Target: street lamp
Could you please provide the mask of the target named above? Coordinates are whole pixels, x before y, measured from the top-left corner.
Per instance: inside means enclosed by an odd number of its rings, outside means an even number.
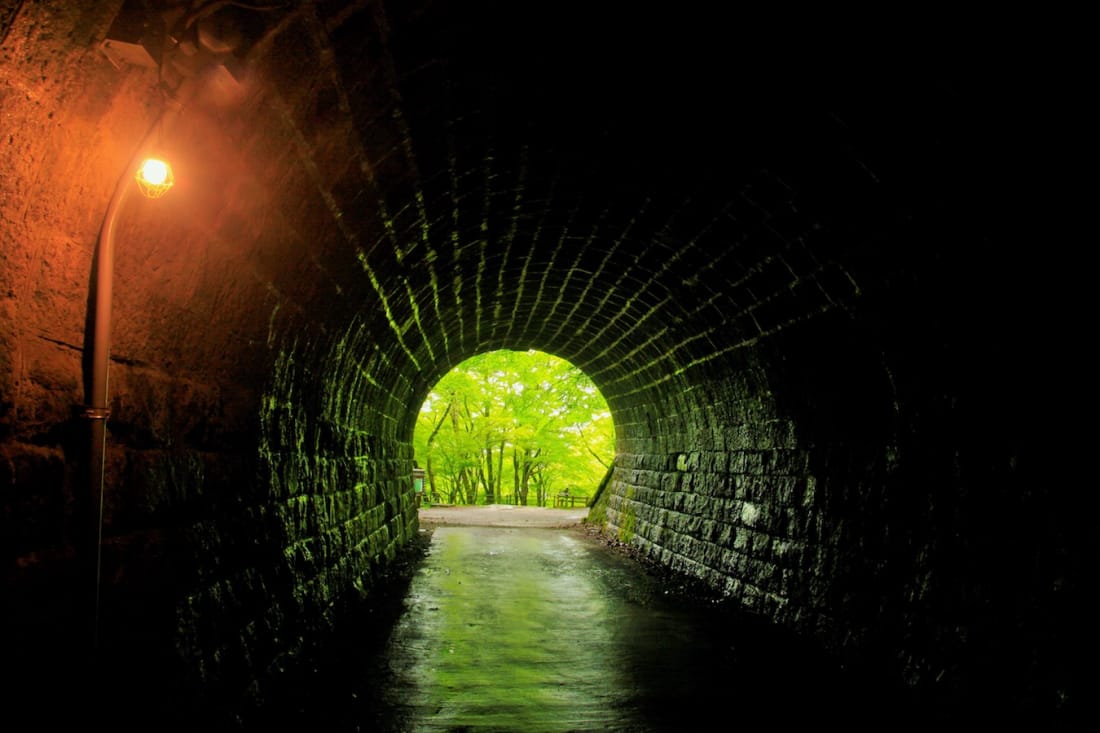
[[[139,154],[148,148],[154,131],[159,132],[168,114],[178,114],[207,80],[230,79],[238,85],[240,45],[243,38],[233,17],[218,14],[225,6],[232,5],[255,11],[271,11],[287,7],[287,2],[268,6],[210,0],[194,1],[188,11],[182,4],[158,17],[151,14],[145,3],[126,0],[101,46],[108,58],[117,68],[124,63],[157,69],[163,87],[165,67],[178,78],[169,106],[138,147]],[[117,184],[104,218],[93,263],[93,284],[86,327],[85,354],[89,353],[87,340],[91,340],[90,374],[81,415],[90,422],[90,443],[87,500],[89,509],[90,541],[94,543],[94,584],[93,646],[98,646],[106,440],[106,424],[108,416],[108,378],[113,270],[117,214],[134,186],[148,198],[160,198],[172,188],[175,180],[170,166],[161,159],[142,159],[140,155],[133,157]],[[149,52],[152,47],[159,49],[159,59]]]
[[[149,3],[126,0],[101,46],[108,59],[117,67],[125,63],[158,69],[162,84],[165,67],[179,78],[168,109],[138,147],[139,152],[147,150],[154,129],[159,131],[169,113],[178,114],[207,79],[231,79],[239,86],[237,58],[243,38],[233,17],[218,14],[225,6],[232,5],[255,11],[271,11],[287,7],[287,2],[268,6],[210,0],[194,1],[188,11],[183,4],[156,17],[145,7]],[[171,168],[164,160],[133,158],[117,184],[104,218],[93,263],[93,292],[89,297],[88,325],[93,333],[85,336],[85,355],[89,352],[87,341],[91,338],[90,376],[81,415],[90,422],[90,446],[87,496],[95,566],[93,646],[98,646],[106,423],[108,416],[108,378],[113,268],[117,215],[133,186],[150,198],[162,198],[175,183]],[[152,47],[159,49],[159,60],[149,52]]]
[[[94,285],[91,379],[86,394],[86,404],[81,415],[90,421],[89,473],[88,478],[88,504],[90,516],[90,543],[94,544],[93,646],[98,646],[102,545],[102,526],[104,499],[104,473],[106,446],[106,422],[109,415],[108,400],[108,375],[115,240],[117,215],[134,184],[148,198],[160,198],[174,185],[174,176],[168,163],[157,158],[146,158],[137,166],[134,157],[117,184],[104,218],[93,263]]]

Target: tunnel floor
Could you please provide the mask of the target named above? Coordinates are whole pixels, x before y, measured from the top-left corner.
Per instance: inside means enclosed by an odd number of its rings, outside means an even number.
[[[354,639],[342,645],[338,659],[329,660],[313,688],[249,727],[264,730],[277,721],[281,728],[392,732],[481,731],[623,731],[657,733],[714,727],[715,719],[817,727],[826,724],[875,727],[899,722],[902,698],[879,683],[846,670],[766,626],[732,615],[705,597],[642,564],[589,529],[437,525],[423,530],[424,554],[389,610],[373,610]]]
[[[135,665],[122,657],[87,670],[45,650],[4,691],[14,718],[43,727],[68,727],[79,721],[98,721],[114,730],[208,731],[305,731],[401,733],[471,732],[554,733],[601,731],[652,733],[762,725],[784,729],[927,730],[940,724],[989,722],[998,716],[986,706],[964,712],[926,709],[907,691],[891,685],[882,677],[852,668],[764,621],[737,611],[694,580],[663,570],[564,510],[548,510],[544,517],[500,511],[482,514],[474,521],[467,510],[449,515],[449,524],[432,515],[373,588],[367,605],[283,678],[274,694],[196,706],[186,690],[174,690],[147,660]]]

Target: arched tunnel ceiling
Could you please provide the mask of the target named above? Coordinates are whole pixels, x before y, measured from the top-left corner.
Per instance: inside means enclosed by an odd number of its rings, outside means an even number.
[[[238,297],[232,336],[210,332],[205,350],[248,361],[219,338],[272,345],[306,369],[296,377],[331,385],[330,409],[348,414],[364,403],[385,416],[414,411],[430,387],[453,366],[475,353],[498,348],[539,349],[571,361],[591,376],[615,410],[635,404],[649,389],[675,396],[698,386],[707,372],[729,373],[728,359],[792,326],[850,311],[861,297],[896,285],[900,272],[928,267],[914,240],[964,194],[977,220],[984,202],[959,181],[991,163],[992,140],[976,146],[983,117],[974,112],[1001,90],[980,86],[981,72],[960,64],[951,44],[918,56],[889,36],[854,47],[816,27],[718,9],[600,9],[582,3],[300,2],[265,13],[266,28],[249,50],[245,100],[218,108],[178,137],[206,150],[205,177],[230,183],[224,199],[194,197],[217,214],[210,224],[179,226],[180,237],[216,241],[254,240],[239,257],[249,262],[256,297]]]

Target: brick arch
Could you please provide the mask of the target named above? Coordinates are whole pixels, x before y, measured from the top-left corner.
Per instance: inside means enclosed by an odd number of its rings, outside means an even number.
[[[773,90],[755,86],[743,98],[762,114],[749,120],[706,99],[691,119],[647,107],[634,77],[605,99],[600,83],[582,85],[553,65],[504,69],[471,51],[479,32],[464,25],[452,56],[421,40],[446,26],[421,27],[422,18],[364,13],[335,23],[304,12],[277,30],[255,68],[265,82],[248,101],[241,172],[224,220],[231,228],[262,220],[249,259],[260,267],[266,295],[252,299],[271,359],[261,370],[258,494],[270,496],[281,542],[325,546],[284,576],[372,566],[416,526],[409,482],[412,426],[424,394],[443,374],[472,354],[497,348],[535,348],[565,359],[587,372],[610,403],[618,436],[617,470],[606,496],[610,533],[625,533],[655,558],[739,597],[747,608],[831,641],[851,632],[830,614],[862,614],[852,623],[867,624],[867,598],[843,598],[844,577],[874,572],[848,557],[845,544],[815,511],[832,493],[812,488],[840,462],[859,464],[834,487],[842,495],[853,482],[872,480],[891,444],[854,416],[888,412],[892,398],[876,342],[834,356],[834,375],[850,370],[871,382],[811,383],[823,342],[860,339],[856,305],[880,284],[861,260],[869,238],[853,211],[882,210],[885,197],[825,108],[799,98],[800,117]],[[313,513],[345,517],[363,535],[350,562],[339,544],[315,542]],[[831,429],[842,413],[861,431],[848,456]],[[898,238],[899,219],[881,212],[879,236]],[[804,558],[846,564],[829,577]],[[320,606],[329,588],[306,582]],[[877,511],[866,522],[849,524],[876,533]],[[904,579],[889,591],[893,600],[907,591]],[[301,80],[303,53],[315,71]],[[813,409],[824,395],[833,400],[827,411]],[[343,113],[318,117],[319,105]]]

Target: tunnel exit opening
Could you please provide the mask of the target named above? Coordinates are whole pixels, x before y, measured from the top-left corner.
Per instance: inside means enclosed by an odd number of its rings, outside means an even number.
[[[504,504],[566,508],[585,506],[591,501],[614,456],[615,437],[612,417],[606,400],[587,375],[567,361],[540,351],[497,350],[476,355],[458,364],[434,386],[420,408],[413,436],[415,470],[424,474],[420,494],[422,503],[471,504]]]

